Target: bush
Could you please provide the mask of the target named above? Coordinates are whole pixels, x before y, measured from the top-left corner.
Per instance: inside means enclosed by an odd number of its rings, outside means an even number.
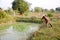
[[[42,23],[41,19],[39,18],[33,17],[27,18],[21,17],[17,17],[16,20],[18,22],[26,22],[37,23]]]
[[[7,17],[7,13],[1,10],[0,11],[0,19]]]
[[[35,7],[34,10],[34,12],[42,12],[43,10],[43,9],[39,7]]]
[[[0,11],[0,23],[5,23],[11,20],[13,20],[13,17],[12,17],[5,12],[1,10]]]
[[[29,12],[28,11],[23,13],[25,14],[23,15],[28,16]]]
[[[54,15],[52,13],[48,13],[47,15],[48,17],[52,17]]]

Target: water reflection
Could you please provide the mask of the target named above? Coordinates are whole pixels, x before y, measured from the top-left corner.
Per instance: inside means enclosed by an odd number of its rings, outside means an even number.
[[[15,29],[13,27],[15,26],[10,26],[9,28],[5,30],[0,33],[0,40],[27,40],[27,39],[30,35],[32,33],[36,31],[37,29],[38,31],[38,23],[37,25],[35,24],[36,25],[32,24],[34,25],[30,24],[28,30],[20,32],[20,31],[13,30]],[[33,28],[33,26],[34,26],[34,27]]]

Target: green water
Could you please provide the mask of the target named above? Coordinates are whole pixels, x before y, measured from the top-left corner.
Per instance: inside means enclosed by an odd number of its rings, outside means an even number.
[[[38,31],[39,25],[40,24],[30,23],[18,22],[16,22],[16,23],[8,25],[2,26],[0,26],[0,40],[27,40],[28,38],[31,34],[32,33],[36,31],[37,29]]]

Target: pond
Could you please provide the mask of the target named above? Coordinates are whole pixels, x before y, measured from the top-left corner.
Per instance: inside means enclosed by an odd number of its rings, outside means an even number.
[[[31,23],[18,22],[16,22],[16,23],[8,25],[2,26],[0,26],[0,40],[27,40],[30,35],[34,32],[38,30],[39,26],[39,24]]]

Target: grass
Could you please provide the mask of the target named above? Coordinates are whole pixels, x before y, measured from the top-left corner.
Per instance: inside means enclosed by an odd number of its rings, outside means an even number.
[[[14,24],[13,25],[13,29],[19,31],[24,31],[28,29],[29,23],[22,23],[18,22]]]
[[[39,28],[41,29],[36,32],[38,33],[37,36],[32,37],[32,39],[30,40],[60,40],[60,19],[55,19],[53,20],[52,18],[52,23],[53,27],[46,27],[45,25],[41,25],[42,28]],[[21,31],[26,31],[24,30],[28,29],[29,23],[22,23],[24,24],[20,23],[16,23],[12,25],[14,29],[14,30]],[[16,22],[17,21],[29,22],[40,23],[42,21],[38,18],[33,17],[29,18],[25,17],[27,18],[23,17],[17,17],[16,20],[17,18]],[[0,30],[4,30],[4,29],[8,28],[9,25],[4,25],[6,26],[0,26]],[[0,20],[0,23],[9,21],[10,19],[11,18],[6,18],[5,20],[3,19]],[[25,16],[28,16],[28,14],[25,14]],[[36,15],[35,14],[35,16],[36,16]],[[12,17],[12,19],[13,19],[13,18]],[[6,20],[6,19],[7,19],[8,20]]]
[[[31,24],[29,23],[25,23],[21,22],[23,23],[19,22],[16,22],[16,23],[3,25],[0,25],[0,31],[3,30],[4,30],[10,27],[10,26],[14,26],[13,27],[14,30],[22,32],[23,31],[28,30],[29,27],[27,27]]]
[[[0,25],[0,30],[4,30],[12,26],[13,28],[13,30],[21,32],[26,31],[29,29],[30,25],[34,27],[34,26],[38,26],[36,24],[32,23],[33,24],[29,23],[19,22],[15,22],[15,23],[3,25]]]
[[[1,25],[0,26],[0,31],[3,30],[4,30],[10,27],[10,25],[3,25],[5,26]]]
[[[4,30],[10,27],[11,26],[13,26],[13,29],[21,32],[22,31],[28,30],[29,27],[28,27],[30,23],[25,23],[21,22],[23,23],[19,22],[16,22],[16,23],[3,25],[0,25],[0,31],[3,30]]]
[[[6,23],[10,21],[14,20],[14,18],[10,16],[8,16],[5,18],[0,19],[0,25],[2,23]]]
[[[41,29],[36,32],[38,33],[37,36],[32,37],[32,39],[30,40],[60,40],[60,19],[58,20],[57,18],[56,20],[52,22],[53,27],[47,27],[44,25],[40,26],[43,28],[39,28]]]
[[[17,17],[16,20],[18,22],[26,22],[37,23],[41,23],[42,22],[40,18],[34,17],[29,17],[31,18],[27,17]]]

